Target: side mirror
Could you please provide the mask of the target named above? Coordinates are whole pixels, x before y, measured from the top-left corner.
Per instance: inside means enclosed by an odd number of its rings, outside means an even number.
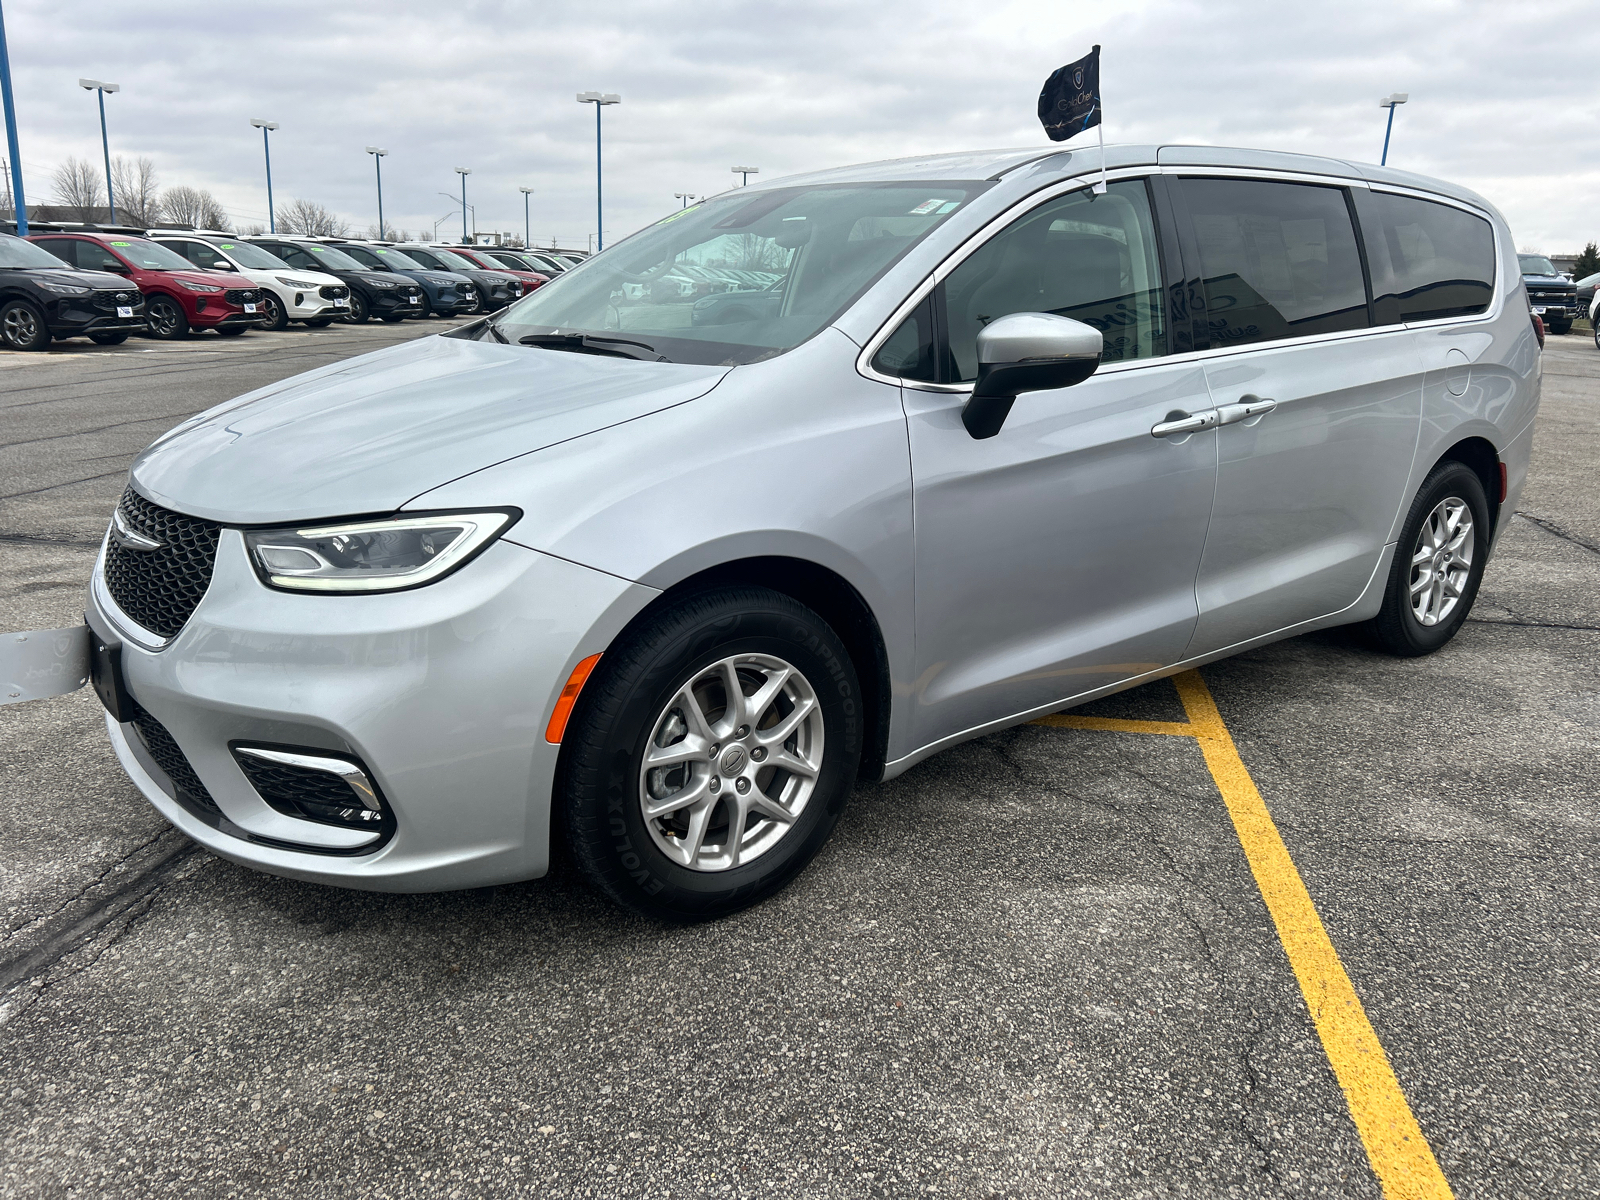
[[[225,272],[232,272],[237,270],[234,264],[224,259],[218,259],[214,265],[208,269]]]
[[[1046,313],[1013,313],[989,323],[976,337],[979,371],[973,392],[962,412],[962,422],[974,440],[993,437],[1000,431],[1019,393],[1060,388],[1083,382],[1098,368],[1103,350],[1103,335],[1097,330],[1074,319]]]

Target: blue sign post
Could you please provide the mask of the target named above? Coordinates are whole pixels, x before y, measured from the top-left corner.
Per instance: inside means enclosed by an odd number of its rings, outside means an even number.
[[[28,235],[27,214],[23,185],[17,127],[11,80],[8,49],[5,36],[3,6],[0,4],[0,98],[3,102],[10,165],[13,182],[14,211],[17,235],[24,237]]]

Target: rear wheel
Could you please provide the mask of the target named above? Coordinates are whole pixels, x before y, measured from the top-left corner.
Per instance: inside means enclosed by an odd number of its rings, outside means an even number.
[[[287,311],[283,301],[274,292],[262,290],[262,304],[265,315],[260,327],[269,330],[278,331],[286,328],[289,322]]]
[[[90,333],[90,340],[100,345],[118,345],[126,341],[129,335],[121,332],[103,332],[101,333]]]
[[[393,324],[399,323],[405,319],[405,314],[384,315],[381,319],[384,323]]]
[[[29,301],[17,299],[0,306],[0,341],[6,348],[23,351],[36,351],[45,349],[51,341],[51,335],[42,312]]]
[[[233,326],[219,327],[217,331],[221,337],[236,337],[245,333],[248,327],[241,325]]]
[[[320,317],[305,321],[304,324],[311,328],[325,328],[332,324],[335,318],[331,317]]]
[[[608,651],[582,693],[563,750],[557,809],[576,863],[594,886],[620,904],[657,919],[689,921],[721,916],[754,904],[784,887],[826,844],[852,789],[863,740],[862,710],[856,673],[842,643],[821,617],[788,596],[758,588],[734,588],[685,597]]]
[[[1417,495],[1403,527],[1382,607],[1368,627],[1380,646],[1396,656],[1419,656],[1439,650],[1455,635],[1471,611],[1482,576],[1490,540],[1490,514],[1485,492],[1477,474],[1462,463],[1447,460],[1434,469]]]
[[[165,340],[176,340],[186,337],[190,331],[189,322],[180,305],[172,298],[157,295],[148,301],[146,311],[148,331],[152,336]]]

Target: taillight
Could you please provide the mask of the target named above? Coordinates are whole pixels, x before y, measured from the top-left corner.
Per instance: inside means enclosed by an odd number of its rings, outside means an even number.
[[[1541,350],[1545,347],[1545,343],[1546,333],[1544,324],[1539,314],[1535,313],[1530,313],[1531,318],[1534,330]]]

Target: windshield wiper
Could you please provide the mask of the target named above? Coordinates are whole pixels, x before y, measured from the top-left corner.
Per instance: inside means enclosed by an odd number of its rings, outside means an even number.
[[[644,361],[670,361],[649,344],[636,340],[589,334],[532,334],[519,339],[519,344],[558,350],[637,359]],[[638,347],[647,353],[641,354],[619,348],[626,346]]]
[[[485,321],[485,327],[500,344],[510,344],[508,339],[501,333],[496,325],[491,321]]]

